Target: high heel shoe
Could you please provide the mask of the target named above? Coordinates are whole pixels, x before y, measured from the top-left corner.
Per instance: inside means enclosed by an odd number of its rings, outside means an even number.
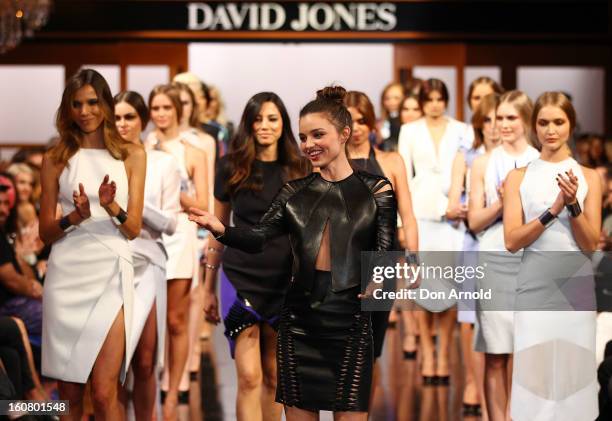
[[[481,405],[479,404],[471,404],[463,403],[463,411],[462,409],[463,416],[481,416],[482,414],[481,409]]]
[[[403,354],[403,359],[406,360],[416,360],[417,352],[416,350],[412,351],[405,351],[404,349]]]

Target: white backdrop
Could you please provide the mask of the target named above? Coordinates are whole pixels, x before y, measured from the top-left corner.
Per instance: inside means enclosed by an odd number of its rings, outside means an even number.
[[[264,91],[273,91],[280,96],[289,112],[296,135],[297,133],[297,119],[300,108],[315,96],[316,90],[333,83],[342,85],[348,90],[360,90],[366,93],[375,105],[377,113],[379,109],[379,97],[384,86],[393,79],[393,46],[389,44],[365,44],[267,43],[191,43],[189,47],[189,68],[203,80],[218,87],[225,102],[227,117],[237,124],[247,100],[254,94]]]

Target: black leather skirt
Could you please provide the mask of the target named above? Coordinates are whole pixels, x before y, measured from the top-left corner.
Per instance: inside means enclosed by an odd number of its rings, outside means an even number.
[[[307,292],[294,285],[290,288],[281,316],[279,330],[277,354],[278,369],[277,402],[311,411],[367,411],[370,393],[373,359],[373,349],[370,313],[360,311],[359,287],[353,288],[337,293],[331,292],[331,272],[317,271],[312,291]]]

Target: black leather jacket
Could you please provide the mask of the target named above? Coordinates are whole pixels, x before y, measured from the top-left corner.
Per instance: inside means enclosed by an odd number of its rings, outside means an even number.
[[[351,176],[337,182],[325,181],[318,172],[304,178],[292,181],[284,185],[257,226],[249,230],[226,226],[225,234],[218,239],[224,244],[252,253],[261,252],[267,239],[283,234],[289,233],[293,256],[293,280],[310,292],[315,273],[315,263],[325,226],[329,220],[332,285],[332,291],[337,292],[361,285],[361,251],[390,251],[395,237],[397,208],[395,196],[390,183],[386,178],[356,170]]]

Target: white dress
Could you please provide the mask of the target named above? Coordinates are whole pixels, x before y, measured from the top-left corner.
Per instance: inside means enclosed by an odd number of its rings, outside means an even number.
[[[130,242],[133,254],[135,278],[137,286],[134,302],[134,322],[132,331],[133,343],[137,345],[154,302],[156,306],[157,338],[157,350],[156,357],[158,368],[163,365],[164,357],[167,299],[167,284],[166,269],[167,255],[162,239],[162,234],[171,235],[176,231],[177,216],[181,210],[180,205],[180,173],[173,157],[165,152],[150,150],[147,155],[146,179],[144,197],[143,224],[140,236]]]
[[[458,263],[455,252],[462,249],[465,230],[463,224],[452,224],[445,220],[445,215],[448,204],[448,195],[451,183],[452,167],[454,159],[463,141],[467,129],[465,124],[448,117],[448,123],[445,132],[438,146],[437,152],[424,118],[402,125],[399,136],[398,149],[406,165],[414,212],[418,227],[420,260],[429,265],[454,266]],[[453,306],[457,300],[416,300],[420,305],[431,311],[443,311]],[[421,282],[421,288],[440,291],[455,287],[452,281],[439,284],[434,280],[428,279]],[[438,253],[421,253],[434,251]]]
[[[106,173],[117,185],[115,201],[124,209],[128,207],[128,179],[123,161],[114,159],[106,149],[80,149],[70,159],[58,178],[59,192],[58,202],[64,216],[73,211],[73,193],[82,182],[90,203],[91,217],[54,243],[48,262],[43,298],[42,372],[45,376],[68,382],[86,383],[105,339],[122,306],[124,311],[126,343],[125,356],[131,355],[134,346],[131,334],[134,291],[132,256],[128,241],[114,224],[106,211],[99,204],[98,189]],[[129,359],[124,359],[121,376],[123,381],[127,370]]]
[[[479,250],[479,265],[485,267],[485,277],[477,280],[477,289],[492,290],[492,299],[478,300],[477,305],[477,313],[476,334],[474,338],[476,351],[492,354],[510,354],[513,350],[514,320],[514,302],[516,291],[516,279],[521,264],[522,251],[512,254],[507,251],[505,247],[503,224],[501,219],[486,228],[480,239]],[[499,200],[497,190],[510,171],[516,168],[524,167],[539,157],[539,152],[530,145],[519,155],[509,155],[501,145],[491,151],[484,174],[484,188],[486,207],[490,207]]]
[[[189,221],[187,212],[181,210],[177,217],[177,225],[174,235],[163,235],[163,242],[168,255],[166,270],[167,279],[192,279],[191,288],[197,287],[199,273],[197,227],[195,223]],[[187,170],[186,161],[186,143],[182,136],[163,142],[164,151],[175,157],[175,162],[179,169],[181,182],[180,187],[181,191],[195,196],[195,187]],[[156,147],[157,143],[154,133],[150,133],[146,143],[147,148]]]
[[[521,268],[519,273],[516,306],[517,310],[541,310],[537,311],[516,311],[515,316],[515,338],[511,413],[514,421],[533,420],[543,421],[552,420],[556,421],[593,420],[598,416],[595,346],[596,316],[593,272],[590,259],[580,251],[572,233],[568,213],[565,208],[536,241],[524,249]],[[556,174],[565,172],[571,168],[578,179],[577,199],[583,209],[588,186],[579,164],[574,159],[569,158],[561,162],[554,163],[537,159],[528,166],[520,187],[520,192],[525,222],[532,221],[552,205],[559,191],[555,178]]]

